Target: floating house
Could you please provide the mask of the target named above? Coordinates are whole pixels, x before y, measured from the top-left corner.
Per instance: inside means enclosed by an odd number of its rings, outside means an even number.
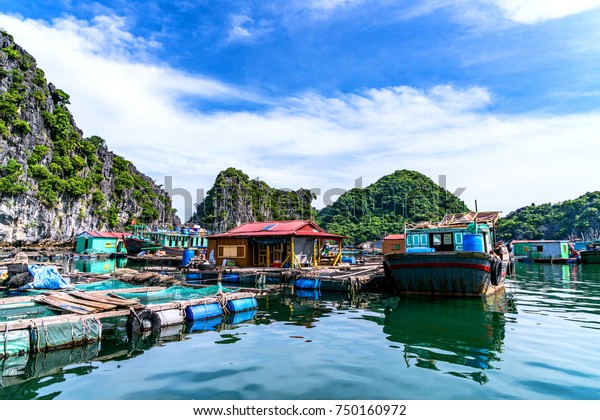
[[[126,253],[124,241],[126,234],[122,232],[111,232],[89,231],[84,231],[77,236],[75,252],[80,253],[88,252],[92,253],[115,254],[122,254]]]
[[[513,251],[515,259],[519,261],[552,262],[566,262],[570,259],[569,250],[569,240],[516,240],[511,242],[513,246]]]
[[[390,234],[383,238],[382,247],[382,254],[404,253],[406,249],[405,240],[405,234]]]
[[[234,265],[240,267],[296,267],[307,266],[336,265],[341,262],[342,242],[345,236],[328,233],[313,222],[302,220],[251,222],[243,224],[223,234],[209,235],[207,253],[208,257],[218,265]],[[338,243],[330,248],[326,246],[331,241]]]

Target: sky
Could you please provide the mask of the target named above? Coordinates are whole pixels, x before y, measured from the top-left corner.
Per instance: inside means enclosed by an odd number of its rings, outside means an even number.
[[[456,194],[472,209],[508,212],[531,204],[558,203],[600,188],[591,170],[600,164],[600,0],[221,0],[103,0],[94,2],[74,0],[0,0],[0,27],[13,35],[15,42],[32,54],[50,82],[70,95],[69,108],[84,136],[104,137],[109,149],[133,162],[136,167],[172,193],[178,216],[186,220],[220,172],[232,166],[279,189],[313,189],[318,198],[312,204],[319,209],[337,198],[340,193],[355,187],[364,187],[399,169],[417,170]]]

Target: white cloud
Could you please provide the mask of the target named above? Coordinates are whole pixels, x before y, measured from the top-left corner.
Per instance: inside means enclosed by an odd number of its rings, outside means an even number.
[[[305,3],[306,7],[313,9],[329,11],[339,8],[349,7],[365,3],[366,0],[310,0],[309,2]]]
[[[128,42],[144,44],[142,40],[122,34],[116,41],[117,48],[107,45],[100,49],[95,43],[110,43],[111,38],[96,35],[94,28],[103,25],[122,31],[119,21],[89,24],[74,20],[58,21],[50,24],[0,15],[0,25],[15,37],[16,41],[34,55],[50,81],[71,95],[71,108],[77,123],[87,136],[95,134],[105,138],[109,147],[125,157],[161,184],[171,175],[174,187],[186,189],[191,195],[190,205],[197,200],[196,191],[210,188],[217,173],[231,165],[278,188],[321,188],[321,196],[331,188],[352,189],[357,178],[362,177],[365,186],[398,169],[418,170],[437,181],[438,175],[447,175],[448,189],[467,188],[461,197],[470,207],[477,199],[479,208],[508,211],[528,204],[561,201],[598,188],[593,177],[577,177],[571,167],[588,168],[597,166],[597,153],[581,153],[581,150],[596,150],[600,121],[600,113],[559,116],[524,116],[492,115],[486,108],[494,99],[484,87],[459,88],[443,85],[424,91],[405,86],[397,86],[329,97],[314,92],[283,100],[265,112],[222,112],[207,114],[187,109],[180,105],[181,94],[199,101],[206,99],[253,99],[252,95],[225,84],[196,75],[184,74],[169,67],[131,61]],[[175,197],[180,216],[184,216],[184,202],[181,197]]]
[[[552,19],[560,18],[571,15],[595,9],[600,7],[600,0],[502,0],[492,0],[505,14],[510,20],[520,23],[532,24]]]
[[[226,43],[245,42],[249,42],[261,37],[270,32],[270,30],[268,22],[262,19],[256,22],[250,17],[245,15],[232,15],[230,18],[231,26],[228,32]]]
[[[549,20],[556,19],[600,8],[600,0],[470,0],[422,0],[412,4],[401,11],[401,15],[405,18],[412,18],[426,15],[441,9],[447,10],[454,16],[456,20],[467,26],[480,29],[484,28],[496,30],[505,26],[511,22],[521,24],[535,24]]]

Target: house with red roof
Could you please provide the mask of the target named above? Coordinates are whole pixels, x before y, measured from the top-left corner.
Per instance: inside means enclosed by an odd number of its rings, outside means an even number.
[[[287,220],[285,221],[251,222],[243,224],[225,233],[208,236],[207,257],[218,265],[234,265],[240,267],[272,267],[287,266],[291,267],[329,265],[337,265],[341,260],[341,251],[331,255],[323,255],[323,251],[328,243],[335,242],[338,250],[342,250],[342,242],[345,236],[328,233],[311,220]]]
[[[126,253],[126,250],[124,246],[124,239],[127,233],[121,232],[103,232],[90,230],[80,233],[77,237],[75,253],[83,253],[87,250],[102,253]]]
[[[385,256],[385,254],[399,253],[404,253],[406,249],[405,242],[405,234],[390,234],[383,238],[382,245],[382,252]]]

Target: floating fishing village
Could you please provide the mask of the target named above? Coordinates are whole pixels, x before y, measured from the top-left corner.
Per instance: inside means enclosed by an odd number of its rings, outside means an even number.
[[[228,159],[197,163],[212,168],[223,165],[208,188],[198,188],[194,205],[190,191],[174,187],[170,175],[164,174],[165,186],[124,157],[110,150],[108,141],[97,135],[86,136],[69,109],[71,96],[50,82],[34,58],[0,27],[0,399],[60,399],[97,397],[86,380],[100,381],[103,397],[121,399],[236,399],[271,398],[342,399],[419,397],[469,399],[519,398],[512,384],[531,398],[554,397],[570,387],[574,399],[598,396],[596,364],[587,377],[590,355],[582,351],[580,368],[571,368],[571,353],[591,341],[586,335],[600,328],[600,295],[600,191],[591,191],[563,202],[525,205],[509,212],[461,199],[462,187],[451,193],[442,174],[437,181],[400,163],[364,187],[361,176],[353,189],[333,188],[323,195],[323,207],[314,207],[321,188],[276,188],[234,167]],[[473,195],[496,188],[498,195],[511,193],[494,179]],[[270,180],[293,176],[261,163]],[[567,331],[575,344],[558,342],[554,330]],[[552,367],[557,388],[546,387],[548,365]],[[567,347],[549,356],[538,354],[548,346]],[[167,159],[150,170],[165,171],[175,161]],[[142,168],[144,151],[138,148],[131,155]],[[480,172],[467,163],[470,178],[492,175]],[[179,133],[170,131],[161,147],[175,149],[167,140]],[[131,388],[113,378],[132,378]],[[190,163],[186,170],[198,177],[196,165]],[[219,143],[219,135],[201,141]]]
[[[245,223],[222,234],[210,234],[199,226],[182,228],[178,231],[151,231],[142,226],[129,233],[86,231],[78,235],[75,248],[67,253],[23,252],[5,256],[0,267],[6,290],[0,301],[1,358],[20,357],[26,354],[67,348],[101,341],[105,321],[110,326],[120,319],[130,337],[186,323],[204,323],[230,315],[236,322],[251,319],[258,306],[257,297],[286,288],[305,292],[326,291],[354,294],[372,292],[441,297],[478,297],[504,292],[506,276],[514,269],[515,257],[533,248],[537,261],[541,261],[543,246],[556,252],[546,254],[549,263],[574,263],[574,258],[561,258],[565,249],[575,247],[565,241],[517,242],[511,251],[495,238],[499,212],[468,212],[446,215],[439,223],[423,222],[405,228],[404,233],[385,236],[381,244],[386,253],[379,250],[370,253],[343,246],[344,236],[326,232],[312,221],[292,220]],[[74,261],[126,260],[136,264],[139,269],[117,268],[113,272],[98,274],[64,270]],[[595,243],[581,254],[596,255]],[[600,262],[590,257],[584,262]]]

